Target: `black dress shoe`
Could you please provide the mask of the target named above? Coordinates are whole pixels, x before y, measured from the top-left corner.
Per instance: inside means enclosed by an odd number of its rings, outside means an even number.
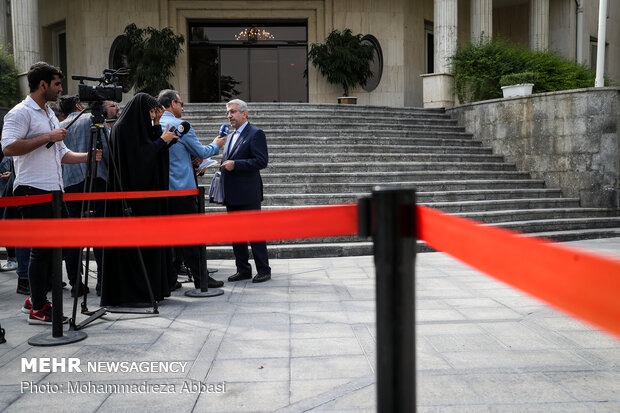
[[[271,274],[269,273],[267,274],[258,274],[253,278],[252,282],[255,283],[259,283],[267,281],[271,279]]]
[[[218,288],[223,286],[224,282],[223,281],[219,281],[209,276],[208,277],[208,288]],[[194,285],[196,289],[200,289],[201,287],[201,283],[199,279],[195,279],[194,284]]]
[[[223,286],[225,282],[217,280],[209,276],[208,279],[208,288],[218,288]]]
[[[234,282],[243,280],[247,280],[252,278],[251,274],[242,274],[237,272],[233,275],[227,278],[229,282]]]

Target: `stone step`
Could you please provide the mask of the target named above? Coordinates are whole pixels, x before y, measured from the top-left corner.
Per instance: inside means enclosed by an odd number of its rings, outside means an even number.
[[[524,199],[488,200],[449,202],[431,202],[422,204],[433,208],[438,209],[444,212],[455,214],[465,212],[486,211],[510,209],[529,209],[552,208],[567,208],[579,206],[579,198],[547,198],[539,199],[533,198],[529,199]]]
[[[617,217],[619,213],[612,210],[600,208],[588,208],[575,207],[571,208],[557,208],[525,209],[521,210],[515,209],[511,209],[491,211],[473,212],[459,213],[458,216],[490,224],[504,222],[534,220],[548,220],[593,217]]]
[[[419,204],[443,211],[447,213],[458,215],[469,212],[477,212],[481,213],[489,211],[516,210],[543,209],[550,208],[554,209],[571,208],[575,208],[579,207],[579,198],[516,198],[514,199],[498,199],[463,201],[443,201],[419,202]],[[330,202],[326,204],[306,205],[287,205],[272,203],[266,198],[262,209],[267,210],[272,210],[296,208],[324,205],[338,204],[338,202]],[[207,213],[226,212],[223,206],[206,202],[205,211]],[[349,199],[339,203],[356,203],[358,199]]]
[[[507,180],[476,180],[432,181],[428,182],[420,181],[410,181],[392,182],[391,185],[401,185],[411,187],[415,187],[417,191],[429,192],[434,191],[482,190],[487,189],[544,188],[544,180]],[[363,182],[355,183],[335,183],[274,183],[264,184],[265,194],[323,193],[329,194],[334,193],[360,193],[364,192],[369,193],[376,185],[376,183]]]
[[[417,146],[432,146],[436,148],[442,148],[469,147],[482,148],[482,142],[457,136],[453,137],[387,137],[379,139],[375,137],[366,137],[357,135],[344,138],[340,137],[339,138],[323,136],[286,136],[271,136],[267,138],[268,144],[268,148],[271,152],[271,145],[294,146],[299,147],[303,146],[310,147],[316,150],[322,149],[324,145],[327,147],[339,148],[356,145],[364,145],[372,147],[376,152],[380,152],[384,148],[391,146],[399,146],[404,150],[411,151],[415,150]],[[203,137],[200,141],[203,145],[212,142],[213,138],[209,139]]]
[[[315,171],[308,173],[277,173],[270,171],[268,167],[265,171],[261,173],[264,184],[281,183],[289,184],[296,183],[331,183],[335,184],[354,183],[367,183],[371,181],[375,184],[387,184],[395,182],[406,182],[410,181],[421,182],[430,182],[453,181],[461,178],[465,180],[488,180],[492,179],[507,180],[526,180],[530,178],[529,173],[518,171],[401,171],[374,172],[371,179],[368,179],[368,174],[359,174],[355,172],[337,172],[319,173]],[[207,171],[203,177],[199,177],[199,185],[208,187],[216,169],[212,167]]]
[[[320,119],[320,124],[324,126],[329,125],[333,128],[348,127],[353,127],[357,125],[365,125],[372,124],[374,129],[380,129],[384,128],[393,129],[407,127],[440,126],[450,126],[462,129],[464,128],[457,125],[457,120],[449,118],[403,117],[397,118],[382,116],[363,116],[337,115],[317,117],[318,116],[298,115],[293,118],[289,118],[283,119],[281,115],[263,115],[250,118],[251,123],[261,128],[278,127],[305,127],[305,125],[313,125],[317,126],[317,119]],[[186,115],[184,112],[183,119],[187,121],[195,128],[208,129],[218,129],[223,124],[227,124],[229,120],[220,116],[214,118],[206,116],[194,115]],[[284,119],[287,124],[282,124]]]
[[[248,117],[250,118],[267,114],[280,114],[284,119],[293,118],[298,115],[313,115],[317,117],[324,117],[332,115],[343,115],[348,114],[356,116],[368,116],[377,115],[397,118],[405,116],[420,116],[431,117],[450,118],[442,108],[437,109],[421,108],[396,108],[381,106],[360,105],[352,106],[348,105],[326,104],[296,103],[251,103],[248,107]],[[224,103],[185,103],[184,110],[184,116],[209,116],[225,118],[226,107]]]
[[[282,139],[291,142],[299,139],[312,141],[322,139],[325,141],[337,139],[344,139],[359,138],[371,139],[376,144],[378,143],[385,144],[387,138],[423,138],[437,140],[437,139],[468,140],[472,140],[472,135],[467,133],[456,130],[430,130],[419,128],[415,128],[392,130],[377,130],[366,127],[362,127],[355,129],[350,128],[346,129],[304,128],[294,128],[283,127],[271,129],[261,128],[265,132],[268,144],[273,143],[278,143]],[[196,135],[201,137],[206,141],[212,141],[219,131],[219,127],[210,129],[194,128]]]
[[[506,222],[494,224],[496,226],[521,232],[530,233],[535,233],[555,231],[565,231],[610,228],[620,228],[620,217],[587,217],[583,218],[570,218],[546,220],[533,220],[525,221]]]
[[[503,190],[479,190],[457,191],[416,192],[416,201],[422,204],[432,202],[459,202],[466,201],[499,200],[534,198],[561,198],[561,191],[557,189],[507,189]],[[370,192],[350,193],[337,193],[332,193],[274,194],[266,193],[264,196],[264,205],[300,206],[317,205],[327,205],[337,203],[344,203],[355,202],[361,197],[370,195]]]
[[[395,153],[402,153],[408,151],[418,154],[485,154],[492,155],[491,148],[476,146],[451,146],[409,145],[387,144],[380,142],[380,147],[378,142],[363,144],[351,144],[347,142],[344,144],[334,141],[329,141],[321,144],[320,148],[321,152],[355,153],[360,154]],[[283,154],[291,156],[308,153],[317,153],[317,148],[316,144],[309,141],[303,143],[287,144],[269,144],[268,148],[270,157],[276,154]]]
[[[320,163],[298,162],[283,162],[281,163],[269,163],[269,165],[265,170],[266,173],[293,173],[297,174],[314,173],[329,173],[346,172],[359,174],[381,172],[389,172],[395,170],[422,171],[515,171],[515,164],[510,163],[490,162],[378,162],[342,162]]]
[[[378,152],[373,154],[365,153],[345,153],[325,151],[316,152],[316,147],[313,152],[309,153],[297,152],[299,153],[283,153],[271,151],[269,154],[269,161],[271,165],[298,159],[303,159],[304,163],[314,162],[319,163],[348,163],[352,162],[356,163],[368,161],[387,163],[391,165],[394,163],[413,162],[472,162],[495,163],[504,163],[503,156],[488,154],[464,154],[460,153],[450,154],[399,153],[382,153]]]
[[[372,241],[360,241],[336,242],[319,242],[304,244],[293,244],[273,246],[268,246],[268,254],[271,259],[282,258],[334,257],[341,256],[350,256],[373,255],[373,245]],[[572,241],[586,239],[620,237],[620,228],[593,228],[595,229],[577,230],[551,231],[524,234],[524,236],[531,237],[545,238],[556,241]],[[207,255],[208,259],[234,259],[232,252],[232,247],[228,245],[221,246],[209,246],[207,249]],[[416,242],[416,249],[418,253],[435,251],[427,245],[421,241]]]

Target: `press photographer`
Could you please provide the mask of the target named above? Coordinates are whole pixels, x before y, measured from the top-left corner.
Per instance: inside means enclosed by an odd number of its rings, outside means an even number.
[[[63,74],[59,69],[44,62],[38,62],[31,67],[27,75],[30,92],[28,96],[5,116],[1,143],[5,155],[13,157],[15,169],[14,196],[49,194],[53,191],[63,191],[61,164],[86,163],[88,156],[86,152],[79,153],[69,150],[63,141],[67,133],[67,129],[61,128],[52,110],[47,106],[48,102],[56,100],[62,89]],[[29,324],[51,324],[52,305],[47,301],[47,292],[51,282],[52,248],[32,248],[29,269],[29,278],[31,297],[26,300],[25,307],[29,309]],[[51,203],[45,203],[18,207],[23,218],[52,218],[53,214]],[[97,149],[95,159],[100,161],[103,153]],[[50,148],[45,147],[49,142]]]

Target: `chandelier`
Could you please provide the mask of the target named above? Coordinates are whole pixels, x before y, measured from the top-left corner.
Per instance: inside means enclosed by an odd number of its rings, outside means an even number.
[[[260,28],[256,25],[252,25],[252,27],[244,29],[234,36],[235,40],[239,41],[242,40],[246,40],[250,42],[255,42],[261,40],[274,40],[275,36],[265,29],[264,28]]]

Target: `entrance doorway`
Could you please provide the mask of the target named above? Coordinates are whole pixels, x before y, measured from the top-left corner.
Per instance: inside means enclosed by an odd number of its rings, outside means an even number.
[[[233,21],[225,23],[203,21],[190,23],[189,44],[190,102],[225,102],[231,99],[237,98],[250,102],[308,102],[308,87],[304,74],[307,64],[307,23],[290,21],[280,22],[243,22]]]

